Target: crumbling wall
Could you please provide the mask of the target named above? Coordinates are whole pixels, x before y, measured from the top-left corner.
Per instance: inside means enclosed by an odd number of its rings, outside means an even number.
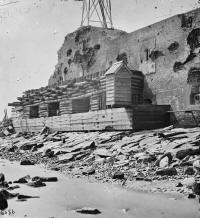
[[[178,15],[139,30],[129,34],[129,36],[125,39],[118,40],[119,44],[119,53],[124,51],[127,55],[127,61],[129,65],[143,72],[145,76],[145,88],[144,92],[145,94],[144,99],[155,104],[170,104],[173,110],[183,110],[191,107],[190,95],[193,84],[187,82],[188,75],[191,68],[200,68],[200,9],[195,10],[182,15]],[[198,83],[196,79],[194,83]]]
[[[64,80],[106,70],[110,65],[118,60],[123,60],[134,69],[142,71],[145,76],[145,94],[144,98],[148,102],[155,104],[170,104],[173,110],[180,110],[190,108],[191,104],[190,98],[193,84],[188,82],[188,76],[191,69],[194,68],[200,69],[200,8],[185,14],[174,16],[170,18],[149,26],[128,34],[117,30],[106,30],[102,28],[88,27],[84,29],[80,29],[73,33],[66,36],[65,41],[58,53],[58,64],[61,65],[61,70]]]
[[[58,63],[55,70],[53,74],[49,80],[49,85],[57,84],[61,84],[65,81],[71,79],[102,71],[105,71],[116,58],[117,45],[112,47],[115,49],[111,49],[112,44],[113,40],[127,34],[128,33],[118,30],[109,30],[101,28],[88,26],[86,27],[82,27],[74,32],[67,35],[64,42],[62,46],[58,52]]]

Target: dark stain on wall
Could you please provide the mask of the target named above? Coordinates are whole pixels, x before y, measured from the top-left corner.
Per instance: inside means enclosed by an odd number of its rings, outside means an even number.
[[[154,50],[153,52],[152,50],[149,56],[152,61],[154,61],[159,58],[159,57],[164,56],[163,52],[158,50]]]
[[[180,62],[175,62],[173,67],[173,71],[176,72],[180,71],[180,70],[184,69],[184,64]]]
[[[87,26],[85,27],[81,27],[81,28],[77,30],[75,38],[75,42],[78,43],[82,35],[84,35],[89,32],[90,32],[91,28],[91,26]]]
[[[200,28],[195,28],[197,29],[193,29],[189,34],[187,38],[187,43],[190,47],[191,50],[195,50],[193,49],[200,47]]]
[[[72,60],[70,58],[68,61],[68,65],[70,66],[72,62]]]
[[[168,48],[169,51],[172,52],[176,51],[179,47],[179,43],[176,41],[172,43],[171,43]]]
[[[193,51],[190,51],[190,53],[183,64],[185,64],[193,60],[196,56],[195,52],[194,54]]]
[[[181,19],[181,27],[184,28],[191,28],[193,23],[193,17],[191,16],[187,17],[185,14],[181,14],[183,15],[180,15]]]
[[[102,47],[101,46],[100,44],[96,44],[94,47],[95,50],[98,50]]]
[[[122,61],[127,64],[128,62],[127,53],[124,52],[119,54],[118,55],[116,59],[118,61]]]
[[[84,70],[86,70],[88,69],[84,69],[86,68],[84,67],[89,68],[97,61],[95,59],[97,51],[98,51],[96,47],[95,49],[95,45],[94,47],[90,47],[84,46],[83,50],[82,48],[82,52],[81,54],[80,50],[77,50],[74,55],[73,62],[76,64],[81,64],[81,65]],[[72,63],[71,61],[70,65]]]
[[[72,53],[72,49],[68,49],[67,52],[67,56],[70,56]]]
[[[82,56],[81,55],[79,50],[77,50],[74,55],[73,62],[76,63],[81,63]]]
[[[68,68],[66,66],[64,69],[64,74],[66,75],[68,71]]]
[[[188,56],[184,62],[175,62],[174,66],[173,67],[174,72],[176,72],[183,69],[185,64],[186,64],[192,61],[192,60],[198,55],[194,53],[194,50],[199,47],[200,47],[200,28],[195,28],[197,29],[193,29],[189,34],[187,38],[187,44],[188,44],[190,48],[190,52]]]

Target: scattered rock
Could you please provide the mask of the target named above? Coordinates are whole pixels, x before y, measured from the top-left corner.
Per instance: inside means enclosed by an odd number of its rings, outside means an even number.
[[[200,195],[200,182],[195,182],[193,186],[193,191],[196,195]]]
[[[54,156],[54,151],[50,150],[52,149],[47,149],[45,152],[44,156],[48,156],[46,157],[51,158]]]
[[[58,167],[51,167],[51,170],[55,171],[59,171],[61,169]]]
[[[182,159],[189,155],[199,155],[200,153],[200,149],[196,149],[188,148],[189,149],[185,149],[177,151],[176,156],[176,158],[181,159]]]
[[[200,158],[199,160],[195,160],[193,163],[193,164],[194,170],[195,168],[198,172],[199,174],[200,172]]]
[[[92,167],[90,168],[85,169],[82,173],[84,175],[91,175],[95,174],[95,169]]]
[[[0,173],[0,183],[3,183],[5,180],[5,175],[2,173]]]
[[[37,146],[34,146],[31,150],[31,152],[34,152],[38,150]]]
[[[75,154],[73,153],[67,153],[69,154],[60,155],[58,158],[59,163],[68,163],[68,162],[73,160],[75,158]]]
[[[34,144],[27,143],[23,144],[20,148],[20,149],[25,150],[30,150],[35,146],[37,146],[37,144],[33,143]]]
[[[86,214],[91,214],[95,215],[96,214],[100,214],[101,212],[101,211],[95,208],[91,208],[83,207],[85,208],[77,209],[76,211],[77,213]]]
[[[15,152],[18,148],[18,147],[14,145],[15,146],[11,146],[8,150],[8,152]]]
[[[193,167],[189,167],[185,170],[184,174],[185,172],[185,175],[194,175],[195,173],[195,169],[194,171]]]
[[[58,178],[56,177],[41,177],[35,176],[37,177],[33,177],[32,180],[32,181],[36,181],[39,180],[43,182],[57,182],[58,180]]]
[[[189,193],[188,195],[188,199],[192,199],[196,198],[196,195],[192,193]]]
[[[137,162],[140,163],[149,163],[155,161],[156,161],[156,156],[155,155],[145,154],[143,156],[142,154],[139,158],[138,156]]]
[[[160,161],[159,166],[160,168],[164,168],[169,166],[170,161],[168,157],[167,156],[165,157]]]
[[[36,164],[32,161],[27,159],[23,160],[20,162],[20,165],[32,165]]]
[[[177,175],[177,171],[176,168],[172,167],[171,168],[167,168],[158,170],[156,172],[157,175],[166,176],[164,175],[169,176]]]
[[[172,159],[172,154],[169,152],[163,155],[156,161],[155,165],[161,167],[159,168],[164,168],[169,166],[172,161],[173,157]]]
[[[38,180],[31,182],[27,183],[28,186],[35,187],[43,187],[47,185],[39,179]]]
[[[124,173],[122,172],[115,172],[112,177],[112,179],[124,179]]]
[[[33,198],[39,198],[39,196],[32,196],[19,194],[17,197],[18,197],[18,200],[26,199]]]
[[[143,177],[136,177],[136,181],[142,181],[146,179]]]
[[[189,177],[191,178],[185,178],[181,183],[186,186],[186,187],[191,188],[194,186],[195,182],[195,178],[193,177]]]
[[[179,182],[176,186],[177,187],[183,187],[183,184]]]
[[[15,181],[12,182],[14,183],[22,183],[20,184],[28,183],[27,179],[24,177],[21,178]]]
[[[15,197],[19,194],[17,193],[11,193],[4,189],[3,188],[0,192],[0,196],[2,196],[6,199],[10,199]]]
[[[4,181],[5,182],[0,183],[0,187],[4,188],[8,188],[9,186],[8,182]]]
[[[0,193],[0,210],[4,210],[8,207],[8,203],[3,194]]]
[[[110,150],[104,149],[99,149],[95,150],[94,154],[99,156],[100,157],[107,158],[105,157],[110,157],[113,155],[108,151]]]
[[[16,186],[11,186],[6,189],[10,190],[13,190],[21,187],[18,185],[14,185]]]

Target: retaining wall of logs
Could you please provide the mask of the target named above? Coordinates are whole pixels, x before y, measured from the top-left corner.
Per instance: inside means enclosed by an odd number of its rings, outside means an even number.
[[[85,113],[69,114],[59,115],[61,116],[45,117],[32,119],[16,117],[12,118],[14,127],[16,132],[39,132],[45,126],[47,126],[53,130],[60,131],[95,131],[107,129],[122,130],[132,130],[132,109],[120,108],[114,108],[112,109],[102,110],[96,111],[92,111]]]

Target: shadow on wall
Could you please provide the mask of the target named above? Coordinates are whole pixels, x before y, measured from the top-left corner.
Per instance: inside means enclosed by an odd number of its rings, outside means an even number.
[[[146,77],[144,77],[144,92],[143,97],[144,95],[144,99],[143,103],[146,104],[152,104],[157,105],[156,96],[152,91],[148,84],[147,79],[146,81]]]

